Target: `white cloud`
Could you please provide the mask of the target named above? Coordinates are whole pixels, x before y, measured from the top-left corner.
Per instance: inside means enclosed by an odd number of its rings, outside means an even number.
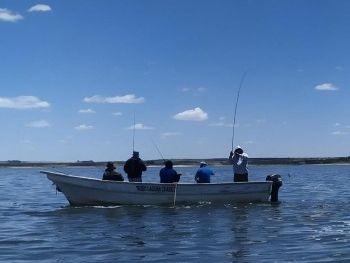
[[[161,138],[165,139],[166,138],[178,136],[182,135],[182,133],[178,132],[165,132],[161,134]]]
[[[117,103],[136,104],[145,102],[145,99],[142,97],[137,98],[134,94],[129,94],[122,96],[106,97],[98,95],[95,95],[91,97],[85,97],[84,100],[85,102],[90,103],[110,103],[114,104]]]
[[[263,124],[267,123],[267,120],[265,119],[259,119],[255,121],[259,124]]]
[[[36,5],[35,5],[28,9],[28,12],[47,12],[52,10],[50,6],[48,5],[42,4],[38,4]]]
[[[209,124],[209,126],[218,127],[231,127],[234,125],[231,123],[227,123],[226,121],[226,117],[222,116],[221,116],[217,122],[213,122]]]
[[[27,127],[38,128],[45,128],[50,126],[50,124],[45,120],[38,120],[40,121],[36,121],[30,122],[28,125],[27,123]]]
[[[20,143],[25,144],[27,144],[30,145],[34,143],[30,140],[26,139],[25,140],[21,140]]]
[[[335,131],[331,133],[334,135],[337,135],[342,136],[340,135],[345,135],[349,134],[349,132],[339,131]]]
[[[189,92],[191,91],[193,93],[201,93],[207,90],[205,89],[207,88],[203,87],[194,88],[185,87],[180,90],[183,92]]]
[[[0,8],[0,21],[9,22],[15,22],[19,20],[23,19],[23,16],[19,15],[21,14],[16,14],[9,10],[8,9]]]
[[[320,84],[316,86],[315,85],[315,90],[326,91],[334,91],[339,89],[333,84],[331,83],[323,83],[325,84]]]
[[[81,113],[86,114],[92,113],[96,113],[94,110],[89,108],[90,109],[82,109],[77,112]]]
[[[113,115],[116,116],[122,116],[122,112],[114,112]]]
[[[0,108],[19,109],[23,109],[42,108],[47,108],[51,106],[48,102],[40,100],[40,99],[34,96],[18,96],[20,97],[8,98],[4,97],[0,97]]]
[[[344,71],[344,68],[341,66],[337,66],[336,65],[335,70],[340,71]]]
[[[218,127],[233,127],[233,124],[222,122],[224,121],[217,121],[219,122],[214,122],[209,124],[209,126]]]
[[[144,125],[145,124],[139,123],[136,124],[129,127],[128,128],[128,129],[133,130],[133,129],[138,130],[149,130],[154,129],[153,127],[149,127]]]
[[[81,130],[79,131],[85,130],[89,130],[93,129],[93,126],[84,124],[82,124],[80,125],[75,127],[76,130]]]
[[[73,138],[73,136],[67,136],[64,138],[59,140],[58,142],[63,144],[67,144],[71,142]]]
[[[196,121],[203,121],[208,119],[208,114],[198,107],[194,108],[196,109],[187,110],[183,112],[177,113],[177,114],[172,117],[177,120]]]

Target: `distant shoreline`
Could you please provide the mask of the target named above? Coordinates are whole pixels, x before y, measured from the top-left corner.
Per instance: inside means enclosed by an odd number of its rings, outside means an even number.
[[[350,156],[346,157],[335,157],[313,158],[249,158],[249,164],[254,165],[292,165],[315,164],[350,164]],[[33,162],[14,160],[0,162],[0,167],[80,167],[101,166],[105,166],[107,161],[95,162],[91,160],[89,161],[65,162]],[[190,165],[188,166],[197,165],[200,161],[204,161],[211,165],[230,165],[230,164],[227,158],[213,158],[209,159],[172,159],[174,165]],[[163,165],[163,160],[157,159],[159,160],[145,160],[146,165],[151,166],[156,166]],[[126,161],[115,161],[114,163],[119,166],[123,165]]]

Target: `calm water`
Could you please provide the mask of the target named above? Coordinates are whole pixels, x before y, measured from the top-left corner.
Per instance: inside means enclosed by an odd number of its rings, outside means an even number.
[[[61,193],[56,194],[54,187],[38,169],[0,169],[0,262],[132,262],[136,261],[155,262],[330,262],[350,262],[350,218],[349,191],[350,166],[344,165],[321,166],[313,165],[299,166],[250,166],[250,180],[263,180],[269,172],[283,175],[284,184],[280,191],[280,205],[262,204],[228,205],[200,205],[172,207],[140,206],[125,206],[106,208],[91,207],[85,208],[71,208]],[[102,168],[71,168],[59,170],[98,178],[102,173]],[[214,167],[215,175],[213,182],[230,181],[231,167]],[[192,181],[196,167],[179,168],[178,171],[183,173],[182,181]],[[158,181],[156,174],[160,168],[150,168],[144,177],[145,181]]]

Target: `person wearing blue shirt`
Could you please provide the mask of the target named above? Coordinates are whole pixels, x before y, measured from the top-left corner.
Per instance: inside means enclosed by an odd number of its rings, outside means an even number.
[[[211,175],[214,175],[214,173],[211,169],[207,167],[207,163],[203,162],[200,162],[200,167],[197,171],[195,177],[195,181],[198,183],[210,183]]]
[[[164,162],[165,166],[165,167],[160,170],[160,183],[171,183],[178,182],[181,174],[178,174],[173,168],[173,164],[171,160],[168,160]]]
[[[248,180],[248,171],[247,167],[248,163],[248,156],[243,150],[240,146],[237,146],[234,152],[231,151],[230,154],[229,159],[232,164],[233,164],[234,176],[234,182],[247,182]]]

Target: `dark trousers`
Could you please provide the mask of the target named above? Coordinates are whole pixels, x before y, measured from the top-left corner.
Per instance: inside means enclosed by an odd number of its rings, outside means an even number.
[[[248,173],[242,174],[236,174],[235,172],[234,177],[234,182],[248,182]]]
[[[129,182],[142,182],[142,178],[140,177],[128,177]]]

